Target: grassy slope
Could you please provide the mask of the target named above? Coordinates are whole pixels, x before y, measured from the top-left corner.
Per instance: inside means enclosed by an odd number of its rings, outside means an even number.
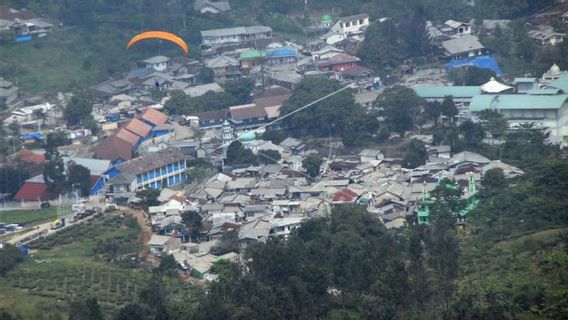
[[[45,209],[19,210],[4,211],[0,213],[0,222],[8,224],[12,224],[16,223],[19,224],[34,225],[50,221],[56,218],[57,214],[57,207],[53,207],[55,206]]]
[[[563,232],[568,232],[568,228],[563,227],[543,230],[500,242],[487,250],[478,250],[474,244],[470,244],[465,250],[462,260],[464,275],[461,280],[458,287],[480,295],[480,301],[491,297],[500,302],[511,317],[522,319],[556,319],[568,315],[568,251],[560,236]]]

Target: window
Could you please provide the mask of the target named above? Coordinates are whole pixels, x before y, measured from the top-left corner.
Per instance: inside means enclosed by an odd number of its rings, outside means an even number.
[[[357,21],[353,21],[352,24],[354,26],[358,25],[357,24]]]
[[[360,19],[359,22],[360,25],[363,25],[364,23],[364,19]]]
[[[350,25],[350,22],[346,22],[345,25],[345,27],[350,27],[351,23]]]

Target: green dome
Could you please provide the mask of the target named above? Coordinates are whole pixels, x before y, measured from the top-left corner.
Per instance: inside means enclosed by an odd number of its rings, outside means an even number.
[[[263,51],[259,50],[250,50],[245,52],[240,55],[240,59],[250,59],[259,58],[265,56],[265,54]]]
[[[239,141],[244,142],[248,142],[256,140],[256,136],[255,132],[249,132],[239,137]]]
[[[333,19],[331,15],[322,15],[320,18],[320,22],[323,23],[330,23],[334,20]]]

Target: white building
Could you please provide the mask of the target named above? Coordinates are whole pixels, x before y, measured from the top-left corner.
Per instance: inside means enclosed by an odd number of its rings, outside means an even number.
[[[343,35],[358,34],[363,33],[369,25],[369,18],[368,14],[358,14],[351,16],[343,17],[339,19],[335,22],[331,28],[331,32],[338,33]]]
[[[237,44],[243,42],[253,42],[256,40],[272,38],[272,28],[265,26],[251,26],[249,27],[239,27],[207,30],[201,31],[202,41],[202,46],[219,46],[233,44]]]
[[[168,63],[170,60],[168,57],[164,56],[155,56],[142,61],[145,63],[145,67],[147,68],[151,68],[157,71],[163,71],[167,69]]]

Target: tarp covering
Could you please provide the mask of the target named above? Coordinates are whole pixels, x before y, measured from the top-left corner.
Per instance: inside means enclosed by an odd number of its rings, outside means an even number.
[[[485,55],[483,56],[479,56],[471,58],[467,58],[458,60],[453,60],[445,65],[446,69],[451,69],[470,66],[474,66],[481,69],[489,69],[495,72],[496,76],[502,76],[502,72],[495,59],[495,58],[489,55]]]

